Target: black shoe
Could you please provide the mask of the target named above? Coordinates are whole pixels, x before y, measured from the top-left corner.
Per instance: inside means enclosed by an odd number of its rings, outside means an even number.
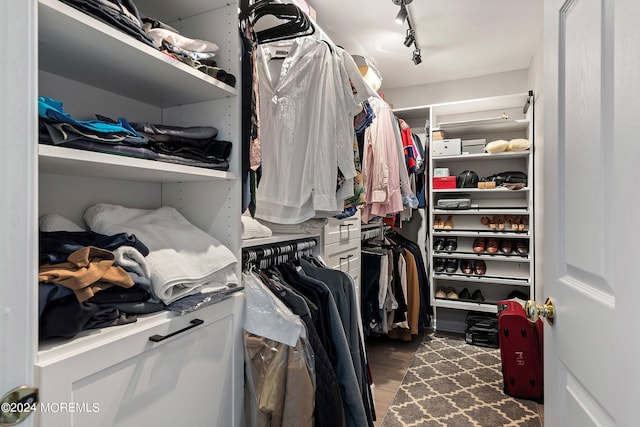
[[[456,259],[448,259],[446,262],[446,268],[445,268],[447,273],[453,273],[457,271],[458,267],[458,260]]]
[[[440,251],[444,250],[445,246],[445,239],[441,238],[437,238],[436,240],[435,238],[433,249],[436,251]]]
[[[434,272],[439,273],[443,272],[445,269],[445,260],[441,258],[435,258],[434,261]]]
[[[471,299],[475,301],[485,301],[485,299],[480,290],[481,289],[478,289],[472,294]]]
[[[469,300],[472,298],[470,292],[469,294],[469,290],[467,288],[463,288],[463,289],[459,294],[459,299],[462,299]]]
[[[457,248],[457,239],[455,238],[450,238],[446,240],[445,245],[445,250],[448,252],[452,252],[456,250]]]

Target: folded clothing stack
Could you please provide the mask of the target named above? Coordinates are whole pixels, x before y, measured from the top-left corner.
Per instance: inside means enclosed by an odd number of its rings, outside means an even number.
[[[215,127],[205,126],[184,127],[172,126],[142,122],[132,122],[131,126],[136,132],[149,140],[149,149],[158,155],[158,160],[169,162],[221,170],[229,170],[228,159],[231,153],[232,142],[217,140],[216,138],[218,131]]]
[[[97,114],[95,120],[79,120],[65,112],[61,101],[46,97],[39,97],[39,143],[133,157],[225,171],[229,169],[228,161],[232,148],[232,142],[217,140],[217,128],[210,126],[198,126],[186,127],[134,122],[130,122],[124,118],[114,119]]]
[[[136,6],[132,0],[118,0],[114,1],[108,0],[60,0],[63,2],[125,33],[150,46],[153,46],[152,40],[145,32],[142,28],[142,21]]]
[[[151,283],[155,295],[167,305],[182,297],[202,292],[206,292],[208,288],[216,288],[239,282],[235,273],[236,258],[230,250],[209,234],[190,223],[174,208],[166,206],[153,210],[138,209],[108,204],[97,204],[88,208],[84,214],[85,221],[93,231],[105,234],[129,233],[134,234],[145,243],[149,250],[146,260],[149,267]]]
[[[175,29],[168,25],[162,22],[152,18],[143,18],[143,29],[153,41],[153,45],[167,55],[235,88],[236,81],[235,77],[218,67],[214,58],[219,48],[215,43],[209,41],[189,38],[182,35]]]

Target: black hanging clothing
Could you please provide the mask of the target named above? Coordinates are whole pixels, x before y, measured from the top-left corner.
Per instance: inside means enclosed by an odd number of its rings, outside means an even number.
[[[346,424],[339,384],[335,372],[314,325],[304,299],[292,290],[287,288],[285,284],[272,279],[270,281],[264,280],[265,284],[272,289],[272,293],[289,307],[293,313],[299,316],[306,325],[309,342],[313,350],[315,357],[316,386],[314,412],[314,426],[319,427],[344,427]],[[262,279],[265,276],[261,274]]]

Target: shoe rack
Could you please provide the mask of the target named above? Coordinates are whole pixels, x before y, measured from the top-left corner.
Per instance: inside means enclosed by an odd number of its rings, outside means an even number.
[[[433,177],[436,168],[448,168],[450,176],[455,177],[464,171],[475,171],[480,180],[473,188],[461,188],[430,189],[428,247],[432,298],[437,329],[463,332],[467,311],[497,313],[497,302],[517,292],[520,297],[534,298],[534,237],[533,114],[532,97],[529,93],[478,100],[434,105],[430,107],[431,139],[441,130],[447,139],[461,139],[461,154],[430,156],[430,168]],[[466,153],[465,140],[483,140],[488,143],[497,140],[528,139],[532,147],[524,151],[508,151],[490,154],[472,148]],[[486,183],[481,179],[507,171],[519,171],[527,174],[527,185],[519,189],[511,189]],[[470,199],[470,206],[462,209],[438,209],[438,200],[445,199]]]

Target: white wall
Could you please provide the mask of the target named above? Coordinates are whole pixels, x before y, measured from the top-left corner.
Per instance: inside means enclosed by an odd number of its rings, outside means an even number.
[[[385,99],[394,108],[405,108],[431,104],[489,97],[519,93],[526,93],[530,88],[530,74],[528,69],[519,70],[494,74],[473,78],[392,89],[386,90],[382,87]]]
[[[543,47],[543,37],[541,36],[535,53],[530,64],[528,75],[529,88],[534,91],[535,119],[534,134],[535,139],[534,156],[534,160],[535,164],[534,173],[535,190],[534,195],[535,217],[535,255],[536,259],[535,268],[535,276],[536,280],[535,297],[536,301],[540,303],[545,300],[542,279],[544,259],[544,255],[542,251],[544,239],[543,231],[544,221],[544,206],[543,202],[544,180],[543,154],[544,140],[544,91],[543,82],[544,78]]]

